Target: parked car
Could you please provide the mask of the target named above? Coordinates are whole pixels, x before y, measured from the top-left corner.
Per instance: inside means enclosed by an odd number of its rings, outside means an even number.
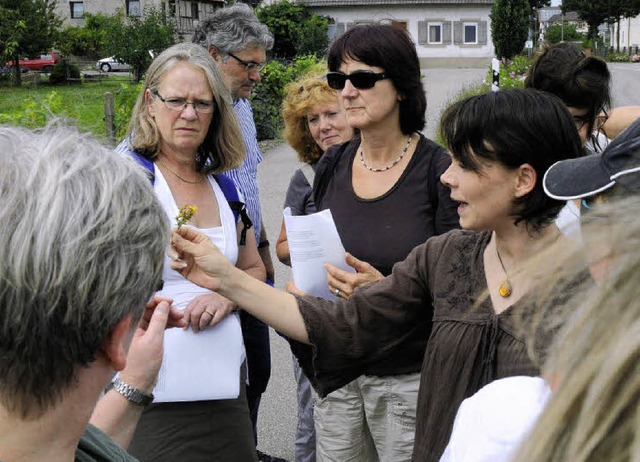
[[[52,52],[46,54],[42,54],[37,57],[32,57],[26,58],[19,60],[19,64],[21,68],[25,68],[32,71],[40,71],[48,73],[52,71],[54,66],[60,61],[61,57],[57,52],[52,51]],[[6,65],[11,66],[13,62],[9,61]]]
[[[12,68],[6,65],[1,67],[0,68],[0,79],[4,79],[10,77],[13,70]],[[20,69],[22,73],[26,73],[30,70],[24,67],[21,67]]]
[[[110,58],[106,58],[99,60],[96,64],[96,68],[103,72],[107,72],[119,70],[130,70],[130,65],[125,63],[121,63],[117,61],[112,57],[108,57]]]

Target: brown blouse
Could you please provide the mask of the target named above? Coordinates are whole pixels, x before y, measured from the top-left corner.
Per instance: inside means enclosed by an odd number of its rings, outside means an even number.
[[[395,265],[392,274],[381,282],[361,288],[347,301],[341,300],[335,303],[312,297],[299,297],[298,302],[312,344],[311,348],[292,341],[292,348],[298,357],[305,373],[322,397],[353,380],[372,364],[386,359],[391,352],[404,348],[404,343],[416,329],[421,329],[428,341],[422,364],[413,461],[438,461],[447,444],[457,409],[462,401],[493,380],[514,375],[538,375],[539,371],[528,358],[524,341],[516,335],[512,316],[513,306],[496,316],[489,297],[483,296],[487,288],[484,270],[483,253],[490,239],[490,232],[454,231],[435,237],[414,249],[404,261]]]

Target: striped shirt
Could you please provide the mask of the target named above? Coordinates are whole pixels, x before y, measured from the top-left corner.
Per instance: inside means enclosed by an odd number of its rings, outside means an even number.
[[[243,98],[234,101],[234,107],[245,144],[246,152],[245,160],[239,168],[225,172],[234,182],[244,197],[248,213],[253,223],[253,227],[256,238],[256,243],[260,243],[261,219],[261,210],[257,177],[257,168],[259,163],[263,160],[262,155],[257,142],[257,134],[252,109],[248,100]]]

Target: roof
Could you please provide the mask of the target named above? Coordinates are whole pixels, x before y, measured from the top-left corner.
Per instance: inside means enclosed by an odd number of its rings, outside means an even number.
[[[492,5],[494,0],[301,0],[309,7],[337,7],[360,6],[374,6],[378,5],[399,6],[405,6],[452,5]]]
[[[563,21],[568,22],[580,22],[581,20],[577,12],[568,12],[563,15],[564,14],[556,14],[549,18],[548,22],[551,23],[558,23]]]

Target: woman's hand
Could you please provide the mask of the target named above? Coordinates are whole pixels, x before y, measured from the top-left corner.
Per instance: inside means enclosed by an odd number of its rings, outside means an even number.
[[[196,333],[209,327],[213,327],[221,321],[235,309],[235,305],[228,299],[217,293],[212,293],[194,297],[184,310],[184,318],[186,322],[185,330],[190,325],[192,329]]]
[[[356,288],[366,284],[376,282],[384,278],[382,274],[370,264],[360,260],[346,252],[345,259],[347,264],[356,270],[356,274],[341,270],[330,264],[325,264],[325,268],[327,272],[329,290],[337,296],[347,299],[352,295]]]
[[[307,293],[299,289],[295,284],[293,280],[290,280],[286,282],[285,287],[285,291],[288,293],[299,296],[303,296],[307,295]]]
[[[218,293],[228,274],[234,267],[210,240],[207,236],[191,227],[184,227],[172,233],[171,244],[168,254],[172,260],[171,267],[193,283]]]

